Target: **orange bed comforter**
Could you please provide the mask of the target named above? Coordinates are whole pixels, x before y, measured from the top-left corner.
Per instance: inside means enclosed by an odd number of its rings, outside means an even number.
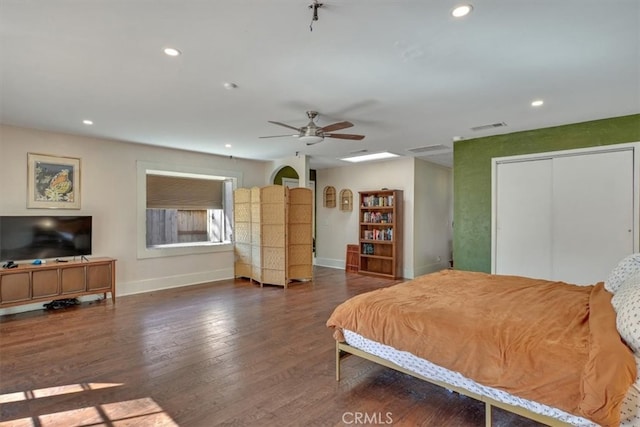
[[[343,341],[342,329],[350,330],[370,339],[413,354],[461,374],[484,385],[504,390],[514,395],[552,406],[591,420],[603,426],[619,426],[621,402],[635,378],[636,368],[632,353],[617,333],[615,314],[610,301],[612,296],[602,285],[584,286],[513,276],[490,275],[485,273],[445,270],[416,278],[408,282],[356,296],[338,306],[327,322],[337,340]]]

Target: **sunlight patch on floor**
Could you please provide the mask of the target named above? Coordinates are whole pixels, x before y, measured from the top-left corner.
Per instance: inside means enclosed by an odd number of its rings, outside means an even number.
[[[43,415],[11,420],[6,422],[0,422],[1,427],[80,427],[113,426],[144,426],[167,427],[179,427],[151,397],[131,400],[112,403]]]
[[[1,394],[0,397],[0,404],[22,401],[54,396],[81,392],[121,386],[124,384],[118,383],[82,383],[80,384],[74,384],[37,389],[11,393]]]

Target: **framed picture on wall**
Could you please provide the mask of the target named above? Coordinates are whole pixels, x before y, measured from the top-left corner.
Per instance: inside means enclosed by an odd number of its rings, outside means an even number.
[[[56,156],[40,154],[28,153],[27,208],[80,209],[80,159],[78,158]]]

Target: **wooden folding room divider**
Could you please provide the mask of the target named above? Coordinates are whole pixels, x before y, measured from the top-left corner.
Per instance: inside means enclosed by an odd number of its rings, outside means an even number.
[[[312,190],[305,188],[289,188],[277,185],[263,187],[241,188],[234,191],[235,253],[235,277],[246,277],[263,285],[268,284],[286,287],[290,282],[311,280],[313,276],[312,255],[312,211],[313,207]]]

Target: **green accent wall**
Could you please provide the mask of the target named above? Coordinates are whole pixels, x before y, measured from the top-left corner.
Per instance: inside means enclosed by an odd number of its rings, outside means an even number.
[[[282,185],[282,179],[285,178],[295,179],[299,179],[299,176],[295,169],[289,166],[285,166],[279,170],[274,178],[273,184],[278,185]],[[312,169],[310,171],[310,180],[315,182],[316,170]]]
[[[282,179],[285,178],[295,179],[299,179],[299,176],[295,170],[295,169],[289,166],[285,166],[279,170],[274,178],[274,180],[273,184],[278,185],[282,185]]]
[[[600,120],[475,139],[454,142],[454,233],[453,240],[454,264],[456,269],[486,272],[491,272],[491,158],[498,157],[546,152],[640,141],[640,114]]]

